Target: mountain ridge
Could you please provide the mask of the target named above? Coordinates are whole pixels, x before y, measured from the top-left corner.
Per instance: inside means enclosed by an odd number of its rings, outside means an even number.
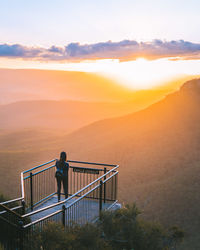
[[[136,201],[144,210],[144,216],[160,221],[165,224],[174,223],[180,225],[185,230],[188,237],[182,249],[199,249],[200,245],[200,240],[198,232],[200,225],[197,220],[200,216],[199,210],[200,200],[198,196],[200,171],[199,167],[200,161],[200,112],[199,108],[200,102],[200,94],[196,89],[199,85],[189,86],[192,82],[187,82],[187,84],[178,91],[145,109],[128,115],[96,122],[78,130],[63,138],[59,141],[60,146],[50,152],[58,154],[60,150],[66,150],[70,158],[85,161],[93,161],[120,164],[119,187],[119,200],[122,202],[131,202]],[[186,85],[190,90],[186,90]]]

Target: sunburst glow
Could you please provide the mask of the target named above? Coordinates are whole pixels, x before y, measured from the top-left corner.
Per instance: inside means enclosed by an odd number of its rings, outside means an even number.
[[[147,89],[162,85],[168,81],[181,76],[192,75],[198,75],[200,66],[200,60],[172,60],[165,58],[154,60],[147,60],[144,58],[138,58],[137,60],[133,61],[120,62],[119,60],[115,59],[109,59],[85,61],[77,63],[69,63],[59,62],[55,63],[49,62],[33,61],[12,59],[12,61],[8,59],[3,59],[0,63],[0,67],[5,68],[8,66],[10,68],[30,68],[54,70],[77,71],[89,72],[94,73],[100,74],[110,78],[123,85],[129,88],[136,89]]]

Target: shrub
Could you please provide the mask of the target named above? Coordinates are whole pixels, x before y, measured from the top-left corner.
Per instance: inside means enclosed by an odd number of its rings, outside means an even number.
[[[168,230],[164,228],[159,224],[145,221],[139,218],[140,212],[134,203],[115,211],[106,211],[101,213],[100,220],[95,224],[87,224],[82,226],[78,225],[68,228],[64,228],[62,225],[51,222],[44,227],[42,231],[38,228],[33,235],[32,240],[27,249],[41,249],[46,250],[61,249],[74,250],[78,249],[82,250],[91,249],[99,250],[103,249],[112,250],[124,249],[145,250],[159,250],[176,249],[176,246],[183,240],[184,232],[177,227],[173,227]]]
[[[53,222],[51,222],[45,226],[42,231],[39,228],[35,231],[34,236],[31,241],[31,244],[29,240],[29,242],[25,249],[35,249],[33,250],[39,249],[47,250],[70,249],[78,249],[82,250],[93,249],[102,250],[107,248],[104,241],[101,237],[101,233],[97,226],[93,224],[87,224],[83,226],[78,225],[74,225],[74,227],[65,229],[61,224],[57,224]]]
[[[163,238],[165,235],[163,228],[159,225],[155,223],[149,223],[137,218],[140,212],[134,203],[133,205],[127,205],[123,208],[119,210],[113,212],[111,211],[102,213],[100,224],[101,225],[105,240],[111,245],[113,249],[125,249],[152,250],[162,249]]]

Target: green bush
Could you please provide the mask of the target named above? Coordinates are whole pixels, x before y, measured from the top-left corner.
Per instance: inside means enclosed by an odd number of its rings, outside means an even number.
[[[75,225],[74,227],[65,229],[61,224],[57,224],[53,222],[49,222],[46,226],[45,225],[42,231],[40,229],[36,230],[34,236],[31,241],[29,241],[25,249],[32,249],[36,250],[39,249],[48,250],[71,249],[69,250],[76,249],[86,250],[89,249],[95,249],[100,250],[107,249],[105,241],[101,237],[101,232],[95,224],[87,224],[83,226]]]
[[[96,224],[76,225],[70,228],[65,228],[61,225],[52,222],[46,225],[42,230],[38,228],[35,232],[31,242],[27,247],[27,249],[33,249],[54,250],[59,249],[74,250],[78,249],[83,250],[99,250],[103,249],[112,250],[124,249],[131,250],[163,250],[176,249],[176,246],[184,239],[184,232],[177,227],[173,227],[168,230],[164,228],[159,224],[145,221],[140,218],[140,212],[134,203],[133,205],[127,205],[119,210],[102,212],[100,219]]]
[[[163,245],[163,240],[165,236],[164,229],[160,225],[153,223],[149,223],[137,218],[140,212],[134,204],[132,205],[127,205],[123,208],[114,212],[110,211],[102,213],[100,224],[104,233],[104,237],[107,242],[112,246],[112,249],[131,249],[144,250],[148,249],[149,250],[153,250],[162,249]]]

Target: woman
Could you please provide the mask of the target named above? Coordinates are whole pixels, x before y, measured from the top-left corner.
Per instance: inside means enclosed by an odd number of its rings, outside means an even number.
[[[56,163],[55,165],[57,170],[55,176],[57,180],[57,186],[58,202],[60,201],[61,187],[61,182],[63,183],[63,187],[65,195],[65,199],[68,198],[68,178],[69,164],[67,162],[67,156],[66,152],[61,152],[60,155],[60,159],[56,161]]]

